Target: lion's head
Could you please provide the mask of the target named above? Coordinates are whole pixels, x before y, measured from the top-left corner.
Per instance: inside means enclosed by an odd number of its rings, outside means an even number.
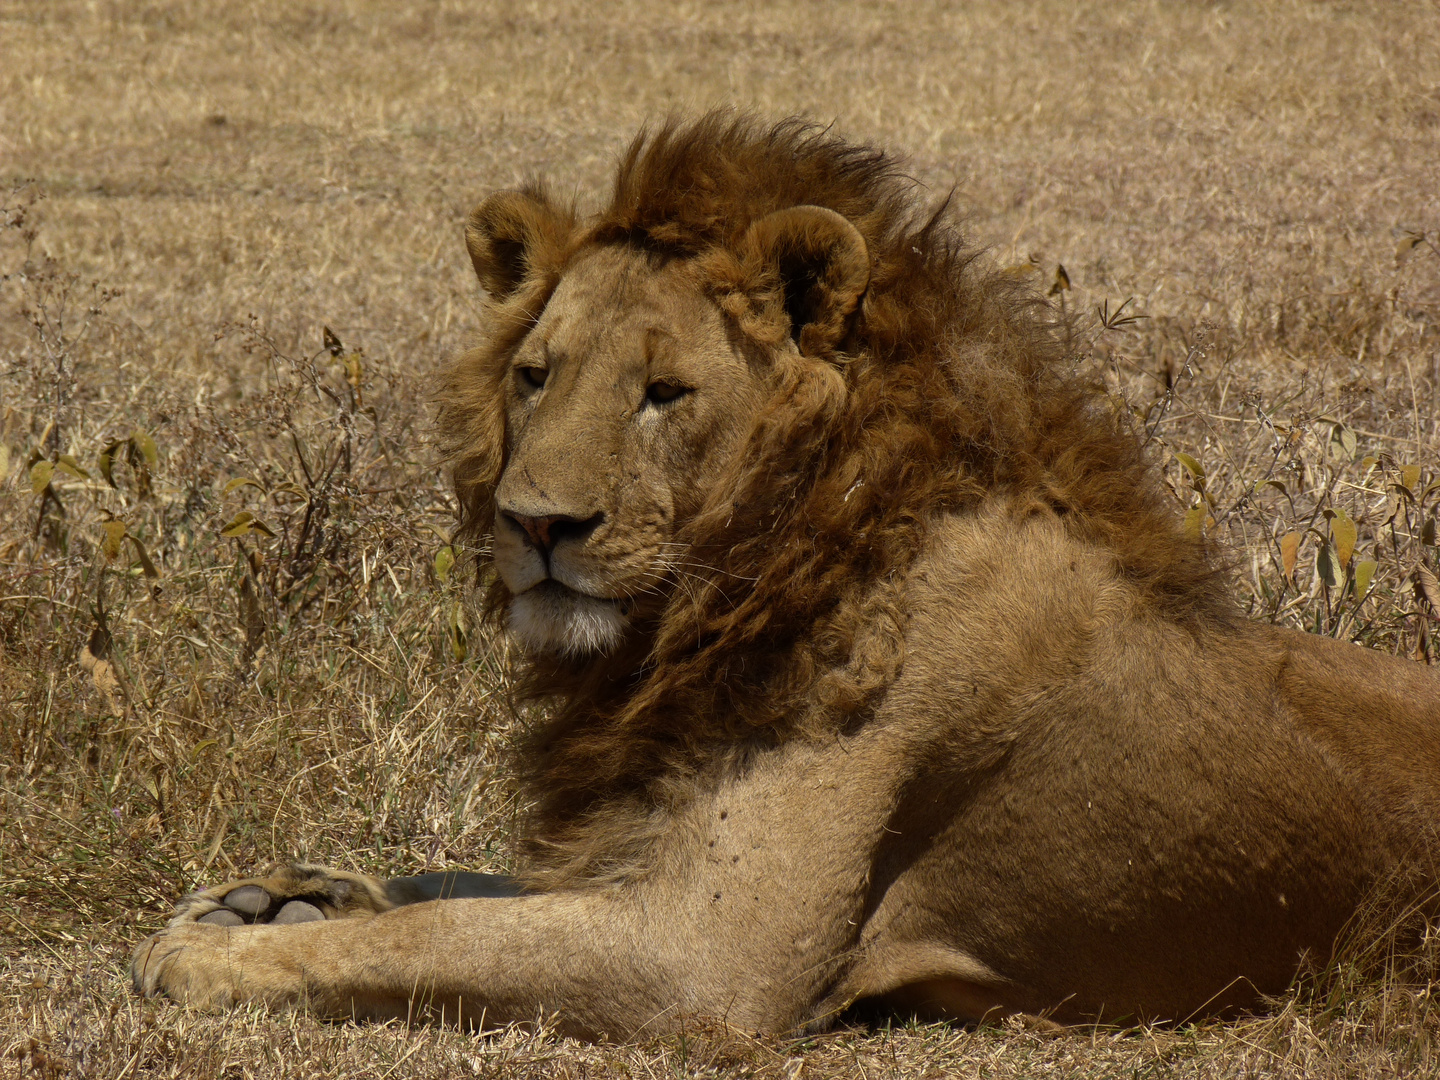
[[[901,664],[904,574],[937,515],[959,511],[997,492],[1046,503],[1114,552],[1120,570],[1173,616],[1215,602],[1208,561],[1160,503],[1136,441],[1064,360],[1063,341],[1049,308],[966,246],[944,208],[925,213],[891,159],[798,120],[769,127],[721,113],[638,137],[621,163],[609,207],[585,219],[535,186],[490,197],[470,217],[466,242],[488,301],[487,338],[458,361],[443,391],[441,426],[462,507],[463,533],[491,564],[490,604],[529,653],[533,689],[559,698],[558,720],[543,738],[542,802],[563,818],[711,739],[757,729],[782,730],[809,717],[853,713]]]
[[[832,210],[802,205],[775,211],[750,225],[728,258],[686,259],[628,244],[577,242],[540,309],[498,314],[530,324],[494,363],[504,431],[503,461],[493,495],[493,564],[508,597],[508,628],[526,649],[580,658],[615,650],[637,624],[650,624],[689,572],[686,525],[696,519],[789,368],[824,356],[839,338],[869,279],[867,245],[854,226]],[[505,305],[525,286],[539,243],[562,230],[551,205],[534,194],[501,193],[475,210],[468,232],[470,253],[492,300]],[[745,334],[722,306],[716,285],[727,275],[769,284],[789,306],[756,311]],[[823,360],[816,367],[840,394],[840,378]]]

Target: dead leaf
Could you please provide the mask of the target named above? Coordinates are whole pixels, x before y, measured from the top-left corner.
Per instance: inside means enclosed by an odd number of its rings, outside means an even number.
[[[102,624],[97,622],[85,647],[80,654],[79,663],[82,669],[90,673],[94,685],[105,701],[110,714],[123,717],[124,711],[118,699],[121,692],[121,686],[113,665],[108,658],[111,638],[108,629]]]
[[[98,456],[98,467],[103,478],[112,489],[118,488],[113,476],[113,461],[115,452],[122,446],[126,444],[126,440],[116,440],[105,447]]]
[[[130,534],[129,538],[134,548],[145,577],[153,581],[160,577],[159,571],[151,560],[141,541],[136,537]]]
[[[463,662],[468,654],[468,644],[462,603],[457,603],[452,606],[447,625],[447,637],[451,646],[452,654],[457,662]]]
[[[1291,532],[1280,539],[1279,544],[1281,556],[1282,568],[1285,576],[1293,580],[1301,537],[1298,532]]]
[[[104,538],[102,542],[102,550],[107,562],[112,562],[119,557],[121,547],[127,531],[126,524],[117,518],[103,523]]]
[[[1053,283],[1048,295],[1053,296],[1060,294],[1064,291],[1071,289],[1071,283],[1068,274],[1063,265],[1057,263],[1057,267]]]
[[[262,607],[250,574],[246,573],[242,578],[238,592],[238,602],[240,621],[245,637],[242,659],[242,667],[247,668],[260,652],[266,627]]]
[[[1434,615],[1440,615],[1440,582],[1432,571],[1423,565],[1415,567],[1412,577],[1417,598],[1427,604]]]

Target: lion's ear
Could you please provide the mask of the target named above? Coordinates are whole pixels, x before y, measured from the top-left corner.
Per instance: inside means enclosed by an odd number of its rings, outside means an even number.
[[[840,213],[816,205],[800,205],[771,213],[750,225],[744,241],[751,254],[776,267],[781,278],[785,309],[790,321],[790,333],[803,355],[815,355],[829,351],[844,337],[848,320],[870,283],[869,247],[856,227]]]
[[[494,300],[504,301],[531,275],[546,272],[558,272],[574,223],[573,216],[557,209],[539,189],[527,191],[500,191],[490,196],[472,211],[465,229],[467,247],[481,285]]]

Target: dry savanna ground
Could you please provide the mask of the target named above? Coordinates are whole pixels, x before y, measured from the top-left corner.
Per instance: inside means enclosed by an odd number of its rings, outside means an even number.
[[[902,153],[927,199],[956,187],[975,239],[1079,315],[1074,362],[1098,367],[1165,471],[1180,513],[1231,552],[1236,592],[1252,614],[1433,663],[1439,654],[1436,514],[1440,485],[1440,6],[1424,3],[810,2],[461,3],[457,0],[0,0],[0,778],[0,1076],[89,1077],[845,1075],[1440,1076],[1440,1013],[1423,983],[1395,979],[1383,939],[1363,932],[1339,962],[1252,1019],[1132,1032],[1042,1033],[881,1022],[795,1043],[705,1029],[639,1046],[582,1046],[527,1028],[478,1039],[449,1030],[319,1023],[303,1015],[198,1014],[132,997],[122,975],[129,948],[187,888],[297,855],[369,872],[505,868],[514,806],[503,751],[517,718],[507,700],[503,645],[470,615],[448,565],[452,504],[426,439],[433,374],[475,326],[475,289],[459,227],[477,198],[537,170],[591,198],[635,127],[667,113],[728,102],[774,116],[803,112]]]

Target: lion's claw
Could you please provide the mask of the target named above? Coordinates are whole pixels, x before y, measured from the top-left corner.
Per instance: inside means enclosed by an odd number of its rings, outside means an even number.
[[[132,984],[137,993],[147,997],[157,996],[164,993],[179,1001],[194,1004],[224,1004],[222,1000],[204,1001],[202,995],[197,995],[191,981],[183,977],[183,972],[171,972],[186,949],[186,938],[197,933],[203,933],[208,937],[225,932],[221,928],[202,930],[192,926],[162,931],[141,942],[132,954],[131,969]],[[166,978],[173,974],[181,974],[182,978]]]

